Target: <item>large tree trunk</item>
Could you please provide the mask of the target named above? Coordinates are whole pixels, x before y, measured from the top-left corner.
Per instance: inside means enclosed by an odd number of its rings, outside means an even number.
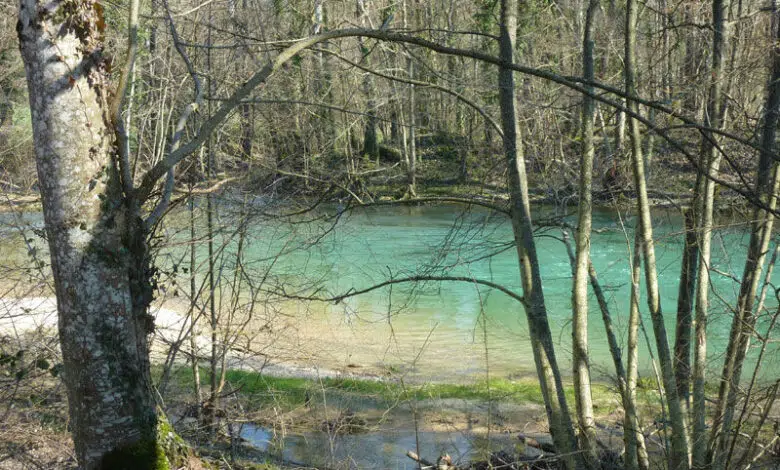
[[[640,129],[638,119],[629,118],[629,132],[634,180],[637,193],[637,205],[642,253],[644,261],[646,286],[649,310],[651,315],[654,333],[672,427],[671,444],[672,449],[669,455],[669,469],[674,470],[687,470],[689,466],[689,444],[686,418],[678,397],[673,365],[661,306],[650,211],[645,173],[645,164],[642,154]],[[631,97],[636,94],[635,76],[637,7],[636,0],[627,0],[625,46],[625,79],[627,96]],[[629,109],[636,113],[638,109],[637,103],[629,98],[627,102]]]
[[[576,467],[581,460],[580,454],[575,452],[575,444],[571,420],[554,351],[551,332],[549,327],[533,233],[524,157],[522,151],[522,143],[517,123],[514,79],[512,70],[507,67],[499,67],[499,94],[503,131],[504,152],[508,169],[512,224],[519,261],[524,297],[524,307],[526,312],[537,371],[544,399],[550,427],[557,449],[564,457],[564,461],[570,470]],[[512,64],[517,25],[517,0],[502,0],[501,5],[501,14],[499,48],[502,62]]]
[[[155,403],[150,379],[147,336],[154,325],[146,310],[152,297],[148,279],[145,237],[133,203],[123,196],[114,125],[107,105],[109,76],[100,53],[103,32],[98,29],[103,23],[100,4],[90,1],[67,4],[80,11],[68,15],[50,10],[65,6],[34,0],[21,0],[18,27],[19,39],[28,81],[37,167],[58,305],[59,331],[70,411],[71,427],[78,460],[82,468],[155,468],[158,454]]]

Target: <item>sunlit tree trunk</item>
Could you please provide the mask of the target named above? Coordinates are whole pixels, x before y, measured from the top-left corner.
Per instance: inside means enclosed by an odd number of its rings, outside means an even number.
[[[635,444],[627,441],[626,448],[627,453],[633,449],[636,453],[636,462],[641,470],[649,470],[649,459],[643,434],[642,434],[636,406],[636,393],[638,378],[638,336],[641,319],[639,303],[640,299],[641,253],[641,238],[638,227],[635,231],[634,244],[631,262],[631,287],[626,352],[626,392],[624,426],[627,434],[633,434],[635,438]],[[628,456],[627,464],[632,461],[634,457]]]
[[[653,235],[645,172],[645,163],[642,155],[640,127],[636,119],[630,118],[628,122],[634,180],[637,193],[637,205],[641,243],[645,270],[645,279],[649,306],[657,349],[672,427],[671,446],[669,465],[671,470],[685,470],[689,468],[689,445],[686,418],[678,397],[673,365],[661,306],[654,247]],[[625,77],[626,91],[629,97],[627,101],[628,107],[634,112],[638,112],[638,106],[630,97],[636,95],[635,72],[637,7],[636,0],[628,0],[627,4],[625,38]]]
[[[577,417],[579,432],[580,446],[584,451],[587,464],[592,468],[596,467],[598,458],[596,444],[595,425],[591,392],[588,341],[588,289],[592,216],[592,174],[595,151],[594,140],[594,125],[595,111],[594,100],[588,96],[583,96],[583,104],[581,124],[582,132],[582,149],[580,157],[580,168],[578,218],[576,237],[576,257],[573,287],[573,320],[572,329],[573,371]],[[598,8],[598,0],[592,0],[588,3],[583,32],[583,75],[586,80],[594,80],[594,42],[592,38],[594,18]]]
[[[365,74],[363,79],[362,88],[367,100],[367,118],[365,123],[363,139],[363,153],[370,158],[378,159],[379,155],[379,146],[377,132],[377,125],[376,106],[374,82],[372,74]],[[365,2],[364,0],[356,0],[356,15],[359,23],[363,28],[369,25]],[[365,65],[369,65],[370,59],[369,55],[370,51],[362,38],[358,38],[359,44]]]
[[[520,271],[524,294],[524,306],[528,321],[535,362],[551,430],[558,451],[563,455],[568,469],[573,469],[581,459],[579,454],[571,454],[575,449],[573,430],[555,354],[548,321],[534,239],[528,194],[528,187],[521,139],[517,121],[514,79],[512,70],[506,67],[499,67],[499,95],[503,132],[504,151],[508,170],[512,223],[520,267]],[[514,48],[517,25],[517,0],[502,0],[499,45],[501,60],[506,63],[513,63]]]
[[[315,78],[315,91],[318,97],[325,102],[333,102],[334,98],[332,88],[333,86],[331,74],[331,69],[328,55],[319,50],[315,55],[317,72],[319,76]],[[328,148],[335,148],[336,144],[336,126],[334,122],[335,114],[330,108],[325,108],[320,111],[321,115],[319,128],[320,152]],[[314,0],[314,10],[312,30],[312,34],[316,35],[324,32],[326,17],[325,0]],[[328,42],[324,42],[321,49],[328,50],[330,46]]]
[[[214,245],[214,218],[216,212],[214,194],[210,192],[206,196],[207,241],[208,271],[208,309],[210,317],[211,349],[209,378],[210,376],[210,384],[209,396],[204,417],[210,432],[216,433],[216,417],[219,406],[219,384],[218,380],[219,374],[218,317],[216,305],[217,288],[215,276],[216,264]],[[206,55],[206,65],[208,74],[207,87],[211,96],[216,96],[216,87],[212,75],[212,49],[211,51],[213,19],[212,7],[209,5],[207,48]],[[206,142],[206,152],[205,173],[208,179],[213,178],[215,173],[216,159],[215,138],[210,135]],[[213,114],[212,103],[210,100],[207,107],[208,117]]]
[[[417,159],[416,136],[416,90],[414,84],[410,84],[408,89],[409,95],[409,119],[408,117],[409,130],[407,176],[407,196],[412,197],[416,196],[416,163]],[[407,59],[407,66],[409,79],[414,80],[415,76],[413,56],[409,55]],[[407,4],[404,0],[403,7],[403,28],[407,28],[408,19],[413,13],[407,11]]]

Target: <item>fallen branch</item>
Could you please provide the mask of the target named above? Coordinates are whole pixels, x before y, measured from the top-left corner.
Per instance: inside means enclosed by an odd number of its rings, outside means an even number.
[[[419,456],[414,452],[410,450],[411,451],[407,451],[406,455],[411,459],[420,464],[426,467],[435,468],[435,464]]]

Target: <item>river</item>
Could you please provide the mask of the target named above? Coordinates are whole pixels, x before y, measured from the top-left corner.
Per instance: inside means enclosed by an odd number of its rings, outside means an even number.
[[[524,311],[516,300],[499,291],[466,282],[429,282],[397,284],[336,302],[286,302],[275,309],[286,326],[277,330],[278,352],[284,361],[356,372],[405,373],[420,379],[459,381],[471,377],[508,377],[532,375],[534,366]],[[302,224],[304,216],[293,218],[294,224],[261,218],[248,224],[243,267],[252,272],[258,288],[327,297],[362,289],[387,280],[413,276],[464,276],[494,282],[520,293],[519,274],[510,225],[504,216],[480,208],[467,210],[456,206],[384,207],[344,211],[335,224],[332,217]],[[731,321],[730,306],[734,304],[744,263],[748,235],[745,222],[724,222],[715,235],[713,246],[712,310],[708,329],[710,374],[718,373]],[[630,278],[628,240],[632,240],[635,218],[610,211],[595,211],[592,259],[606,293],[620,340],[625,344]],[[538,229],[536,239],[547,307],[559,362],[564,373],[570,370],[571,269],[559,228]],[[660,289],[670,342],[673,338],[682,246],[680,215],[673,212],[658,212],[654,217]],[[592,297],[589,320],[590,355],[594,375],[603,380],[611,376],[613,370],[598,305]],[[780,356],[775,342],[760,376],[770,378],[780,376]],[[164,231],[180,238],[187,234],[185,211],[170,220]],[[185,260],[183,248],[174,246],[159,258],[159,264],[168,268]],[[641,338],[640,368],[643,375],[651,372],[651,347]],[[233,236],[236,217],[223,216],[221,237]],[[641,303],[650,343],[655,344],[644,298]],[[334,206],[318,211],[317,216],[336,215],[341,209]],[[549,208],[536,209],[537,220],[554,215]],[[766,302],[771,312],[777,304],[771,290]],[[40,216],[32,213],[24,219],[40,224]],[[199,243],[199,260],[205,257],[205,242]],[[235,236],[224,253],[235,251]],[[223,279],[230,279],[229,269],[223,269]]]

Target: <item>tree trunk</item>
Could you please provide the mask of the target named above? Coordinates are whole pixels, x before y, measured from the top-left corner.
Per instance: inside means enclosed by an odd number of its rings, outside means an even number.
[[[576,237],[576,256],[573,286],[573,313],[572,336],[574,389],[580,443],[586,462],[590,468],[596,468],[598,464],[598,454],[596,445],[595,426],[591,391],[588,344],[588,290],[592,217],[592,174],[595,151],[594,140],[594,125],[595,111],[594,100],[587,95],[583,97],[582,120],[582,150],[580,158],[580,172],[578,218]],[[594,80],[594,42],[592,37],[594,17],[598,8],[598,0],[590,0],[586,11],[583,36],[583,77],[587,80]]]
[[[514,79],[512,70],[506,67],[499,67],[499,96],[504,136],[503,140],[505,157],[508,168],[508,184],[510,192],[511,216],[524,294],[524,307],[526,312],[537,371],[544,399],[550,427],[556,447],[570,470],[581,465],[581,456],[575,453],[575,444],[571,420],[554,351],[551,332],[549,327],[533,233],[525,165],[519,129],[517,123]],[[513,63],[514,48],[517,25],[517,0],[502,0],[501,6],[500,37],[499,41],[500,57],[504,63]]]
[[[639,423],[636,406],[636,391],[638,379],[638,336],[641,317],[639,302],[640,296],[641,256],[641,239],[639,230],[635,229],[634,244],[631,263],[631,286],[626,354],[627,358],[626,367],[626,403],[624,421],[624,427],[627,433],[635,435],[636,447],[631,442],[627,442],[626,453],[633,449],[636,453],[637,464],[641,470],[649,470],[649,459],[643,435]],[[632,461],[634,457],[628,457],[627,463]]]
[[[708,316],[710,279],[709,273],[711,256],[711,239],[712,235],[715,192],[715,182],[711,179],[716,177],[720,166],[721,154],[716,145],[718,139],[714,133],[708,132],[703,134],[701,147],[700,164],[705,174],[698,177],[703,180],[703,189],[698,234],[699,252],[699,280],[696,291],[696,317],[693,382],[694,389],[691,415],[693,419],[693,465],[696,469],[705,467],[707,455],[705,390],[706,358],[706,329]],[[703,123],[708,127],[719,129],[723,124],[723,104],[721,96],[726,29],[724,0],[713,0],[713,47],[710,90]]]
[[[699,252],[696,233],[697,224],[695,215],[701,212],[695,208],[699,202],[699,189],[701,177],[697,177],[697,181],[694,191],[692,207],[684,210],[684,245],[683,249],[677,303],[674,355],[674,363],[678,398],[683,406],[688,407],[690,391],[690,382],[691,366],[690,362],[691,340],[693,321],[693,302],[696,286]]]
[[[643,452],[646,459],[646,452],[643,434],[635,432],[639,428],[635,425],[636,419],[636,410],[635,397],[628,393],[628,384],[626,372],[622,359],[622,355],[609,308],[608,301],[600,284],[593,264],[589,263],[587,272],[593,292],[597,299],[605,328],[610,353],[612,357],[619,391],[624,409],[624,431],[623,435],[625,447],[623,456],[625,470],[638,470],[638,452]],[[569,241],[568,232],[564,231],[564,241],[566,245],[572,267],[572,271],[576,273],[576,260],[574,252]],[[647,463],[641,470],[647,470]]]
[[[364,129],[363,138],[363,154],[372,159],[379,159],[379,146],[377,132],[377,123],[375,93],[373,75],[368,73],[364,75],[362,87],[367,100],[367,118]],[[358,21],[364,28],[369,26],[368,21],[366,8],[364,0],[356,0],[356,13]],[[359,37],[358,41],[362,56],[362,60],[368,67],[370,64],[369,56],[370,52],[363,39]]]
[[[753,222],[751,226],[751,237],[745,266],[722,373],[717,404],[712,426],[710,461],[716,469],[723,468],[722,454],[727,448],[736,400],[737,389],[740,381],[741,370],[756,320],[754,305],[762,270],[772,233],[774,219],[773,212],[777,206],[777,194],[780,187],[780,167],[774,157],[777,146],[775,140],[780,114],[780,27],[778,27],[778,10],[773,1],[772,9],[771,36],[775,41],[770,51],[772,66],[770,81],[767,86],[760,157],[756,179],[755,194],[771,211],[756,207],[753,212]]]
[[[102,9],[96,2],[71,3],[78,11],[68,16],[50,14],[51,3],[21,0],[17,30],[27,78],[32,116],[36,161],[58,306],[58,321],[73,439],[79,464],[83,469],[118,468],[156,468],[161,447],[157,441],[155,402],[150,378],[147,335],[153,330],[153,322],[147,311],[151,296],[145,236],[136,204],[123,193],[114,123],[107,103],[110,79],[98,46],[102,43]]]
[[[414,84],[409,84],[409,146],[407,172],[407,188],[406,195],[409,197],[416,197],[416,162],[417,158],[416,143],[416,90]],[[410,54],[407,59],[407,67],[410,80],[414,80],[414,59]],[[407,6],[406,1],[403,1],[403,11],[404,15],[403,24],[405,30],[407,27]],[[409,17],[412,13],[408,13]],[[413,25],[416,22],[412,21]]]
[[[637,195],[637,207],[639,218],[639,226],[645,271],[645,277],[649,308],[652,320],[657,349],[672,427],[671,448],[669,466],[670,470],[687,470],[689,466],[689,446],[686,419],[677,395],[677,389],[672,360],[661,306],[655,256],[650,209],[647,192],[644,160],[642,156],[641,139],[639,122],[631,117],[628,121],[634,179]],[[630,97],[636,94],[635,75],[637,9],[636,0],[628,0],[626,16],[625,51],[625,78],[627,95]],[[638,113],[638,104],[629,98],[626,103],[633,112]]]
[[[196,288],[196,272],[197,268],[196,251],[196,231],[195,216],[194,197],[191,196],[188,203],[190,215],[190,268],[189,266],[190,274],[190,305],[188,314],[190,321],[190,332],[189,336],[191,359],[191,365],[193,377],[193,390],[195,394],[197,421],[200,426],[203,422],[202,407],[203,402],[203,398],[201,386],[199,352],[196,339],[198,332],[197,322],[200,314],[196,312],[197,300],[200,294]]]
[[[240,106],[241,126],[241,136],[240,140],[241,156],[244,162],[250,162],[252,158],[253,143],[254,137],[254,112],[253,107],[249,104],[244,104]]]
[[[218,320],[216,304],[216,281],[215,277],[216,263],[214,245],[215,232],[214,227],[215,205],[213,193],[209,192],[206,197],[208,264],[209,309],[210,319],[211,341],[210,370],[210,386],[208,402],[206,408],[205,423],[211,433],[216,434],[217,411],[219,407],[219,388],[218,379],[219,373]],[[216,164],[215,137],[209,136],[206,143],[207,148],[206,155],[206,175],[209,180],[214,177]],[[206,57],[206,65],[208,73],[207,86],[211,96],[216,96],[216,87],[212,75],[212,49],[208,47]],[[209,4],[208,36],[207,43],[210,47],[212,41],[212,8]],[[207,117],[212,117],[212,101],[210,100],[207,107]]]

